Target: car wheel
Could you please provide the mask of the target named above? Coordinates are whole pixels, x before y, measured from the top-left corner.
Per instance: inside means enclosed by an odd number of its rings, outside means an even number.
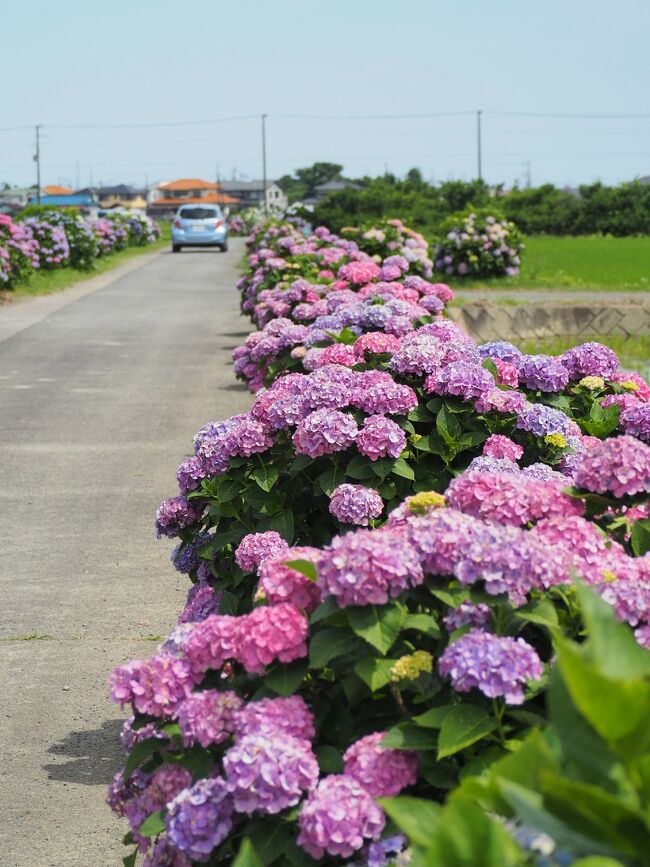
[[[177,253],[181,252],[181,245],[177,244],[173,244],[172,247],[172,251],[173,253]]]
[[[227,252],[228,250],[228,243],[226,242],[220,246],[221,252]]]

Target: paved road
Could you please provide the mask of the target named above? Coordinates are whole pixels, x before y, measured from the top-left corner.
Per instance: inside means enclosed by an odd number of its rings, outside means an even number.
[[[101,867],[120,864],[123,827],[104,806],[105,788],[119,764],[118,735],[123,715],[107,701],[105,679],[116,663],[155,651],[153,636],[165,635],[182,606],[187,584],[168,562],[170,544],[154,540],[152,519],[160,499],[174,492],[176,466],[191,447],[191,435],[207,418],[221,418],[248,407],[249,396],[233,382],[228,351],[243,338],[247,323],[239,317],[235,284],[241,241],[227,254],[198,250],[176,255],[164,252],[84,297],[71,296],[69,304],[48,315],[0,342],[0,674],[3,709],[0,715],[0,864],[4,867]]]

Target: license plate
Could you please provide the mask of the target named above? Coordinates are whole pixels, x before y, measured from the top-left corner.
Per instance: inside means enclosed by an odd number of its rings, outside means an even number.
[[[205,226],[201,225],[196,225],[192,227],[192,231],[195,232],[204,232],[205,230]]]

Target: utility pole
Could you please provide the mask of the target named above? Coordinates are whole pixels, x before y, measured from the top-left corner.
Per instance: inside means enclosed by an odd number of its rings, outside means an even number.
[[[36,151],[34,157],[34,161],[36,162],[37,184],[37,201],[40,206],[41,204],[41,180],[40,157],[40,131],[43,125],[35,125],[36,141]]]
[[[262,114],[261,118],[262,124],[262,159],[263,181],[263,206],[265,215],[268,215],[267,192],[267,173],[266,150],[266,114]]]
[[[482,153],[481,130],[481,119],[482,111],[478,109],[477,114],[477,150],[478,172],[478,180],[481,181],[482,179]]]

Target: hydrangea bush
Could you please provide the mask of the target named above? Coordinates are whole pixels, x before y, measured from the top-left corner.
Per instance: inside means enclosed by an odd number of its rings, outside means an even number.
[[[157,240],[161,234],[160,228],[153,220],[137,212],[122,212],[98,219],[85,219],[68,209],[50,209],[39,206],[30,206],[16,222],[9,215],[0,214],[0,287],[10,289],[27,280],[34,270],[46,270],[68,266],[82,270],[93,269],[96,258],[130,246],[144,246]]]
[[[361,250],[381,260],[393,255],[400,255],[406,258],[410,264],[412,271],[427,279],[433,275],[433,262],[430,256],[428,243],[423,235],[408,227],[399,219],[385,219],[377,224],[369,225],[359,229],[354,227],[345,227],[341,230],[341,234],[356,241]]]
[[[525,355],[503,341],[478,346],[439,311],[414,319],[399,334],[382,322],[367,330],[357,321],[337,322],[333,340],[320,347],[322,365],[269,370],[249,412],[204,425],[195,438],[194,454],[178,468],[179,494],[161,503],[156,520],[157,534],[179,540],[171,559],[191,582],[186,606],[173,630],[151,658],[120,665],[111,676],[112,698],[133,713],[124,728],[125,765],[109,789],[109,805],[131,825],[127,838],[149,865],[230,864],[299,865],[397,865],[419,855],[395,825],[399,808],[384,799],[417,798],[434,810],[454,792],[505,760],[548,718],[547,685],[555,634],[579,640],[585,627],[576,592],[576,579],[592,588],[641,654],[650,643],[650,445],[646,444],[648,386],[637,373],[620,371],[617,356],[601,344],[585,344],[557,357]],[[245,304],[268,338],[295,327],[299,305],[342,298],[332,312],[346,316],[397,283],[424,298],[400,263],[399,274],[378,274],[385,266],[324,230],[306,236],[276,222],[256,229],[250,243],[249,271],[241,285]],[[297,282],[287,276],[287,264],[298,264],[302,280],[318,287],[318,298],[272,308]],[[327,249],[331,274],[318,276]],[[283,264],[270,264],[280,249],[287,251]]]
[[[448,276],[467,277],[491,277],[516,276],[519,272],[524,245],[522,237],[516,226],[493,209],[469,209],[452,215],[441,224],[438,241],[434,252],[435,270]]]

